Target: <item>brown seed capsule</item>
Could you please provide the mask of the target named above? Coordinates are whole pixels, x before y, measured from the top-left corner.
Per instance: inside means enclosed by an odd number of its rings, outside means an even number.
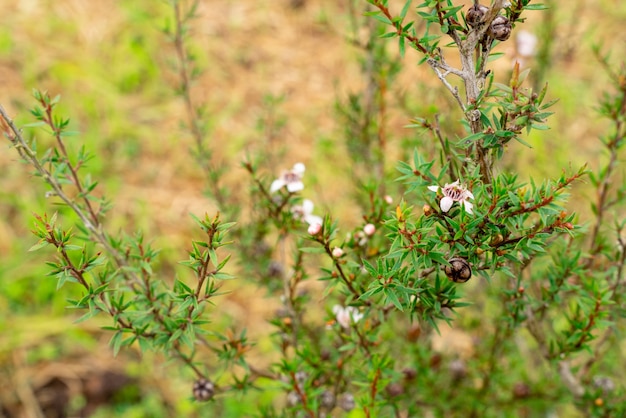
[[[444,270],[446,275],[451,280],[457,283],[463,283],[468,281],[471,277],[472,273],[470,264],[464,259],[459,257],[454,257],[449,260],[450,265],[444,266]]]
[[[489,8],[480,4],[476,4],[468,9],[466,16],[466,20],[468,24],[472,27],[476,27],[483,22],[486,15],[489,10]]]
[[[416,378],[417,376],[417,372],[415,369],[406,367],[408,368],[403,369],[402,372],[404,376],[405,380],[410,381]]]
[[[320,396],[320,406],[325,409],[331,410],[335,407],[336,401],[336,400],[335,396],[333,392],[328,390],[325,390]]]
[[[337,403],[340,408],[347,412],[348,412],[354,409],[356,405],[354,397],[351,393],[343,393],[339,398]]]
[[[385,389],[386,393],[391,397],[396,397],[403,394],[404,392],[404,386],[400,383],[396,382],[392,382],[387,385]]]
[[[459,359],[456,359],[449,364],[449,371],[451,375],[453,380],[458,381],[462,379],[467,376],[467,367],[464,361]]]
[[[513,396],[518,399],[522,399],[527,398],[531,395],[531,391],[530,387],[526,384],[522,382],[516,382],[513,388]]]
[[[504,241],[504,238],[502,234],[498,233],[492,237],[489,243],[490,246],[495,247],[497,246]]]
[[[505,41],[509,38],[511,34],[512,26],[508,18],[504,16],[497,16],[492,22],[489,28],[488,32],[491,37],[497,40],[501,41]]]
[[[193,394],[194,398],[198,401],[207,401],[213,397],[215,388],[213,383],[207,379],[202,378],[194,382],[193,389]]]

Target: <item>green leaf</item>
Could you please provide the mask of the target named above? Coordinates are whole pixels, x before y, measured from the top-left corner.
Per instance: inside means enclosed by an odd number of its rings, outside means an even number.
[[[407,0],[401,11],[400,16],[403,21],[408,12],[412,0]]]
[[[402,311],[404,310],[402,305],[395,292],[391,289],[384,289],[383,292],[387,299],[391,301],[391,302],[398,310]]]
[[[298,249],[302,252],[304,253],[319,254],[321,254],[325,253],[325,249],[321,247],[303,247]]]
[[[393,25],[392,21],[390,20],[385,16],[381,14],[376,14],[372,15],[373,18],[381,22],[389,25]]]
[[[34,122],[28,124],[22,125],[22,128],[31,128],[44,126],[46,125],[45,122]]]
[[[48,242],[44,240],[40,240],[40,241],[29,248],[28,251],[30,252],[38,250],[50,244]]]
[[[525,10],[545,10],[549,8],[546,5],[542,4],[529,4],[524,7]]]
[[[112,347],[114,356],[118,356],[117,355],[122,345],[122,335],[123,335],[121,331],[119,331],[115,333],[110,342],[110,344]]]
[[[77,324],[85,321],[92,318],[97,315],[98,315],[100,311],[96,310],[91,310],[83,315],[79,318],[74,321],[75,324]]]

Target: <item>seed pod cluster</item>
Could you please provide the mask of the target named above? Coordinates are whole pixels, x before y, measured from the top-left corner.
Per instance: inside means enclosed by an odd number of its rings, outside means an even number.
[[[455,257],[448,260],[450,265],[445,266],[444,269],[446,276],[451,280],[457,283],[462,283],[466,282],[471,278],[472,274],[471,267],[469,263],[464,259],[459,257]]]
[[[512,25],[508,18],[500,15],[495,18],[491,23],[487,31],[487,35],[491,38],[500,41],[505,41],[510,37],[512,29]],[[471,27],[475,28],[484,23],[490,8],[479,4],[475,4],[467,10],[466,17],[467,24]]]

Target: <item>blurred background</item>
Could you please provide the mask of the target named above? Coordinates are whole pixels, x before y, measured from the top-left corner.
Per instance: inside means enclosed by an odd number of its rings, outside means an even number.
[[[166,1],[56,0],[0,0],[0,102],[19,124],[32,122],[27,110],[34,105],[30,91],[35,88],[62,95],[60,111],[81,135],[71,138],[73,150],[83,144],[97,155],[88,169],[100,183],[99,190],[115,203],[106,220],[110,231],[143,232],[162,252],[159,262],[163,272],[175,275],[196,231],[189,214],[215,213],[215,203],[206,195],[204,177],[190,160],[193,139],[180,123],[186,119],[183,100],[176,93],[178,82],[174,47],[161,30],[174,22],[172,8]],[[277,157],[268,179],[299,161],[307,165],[305,197],[315,200],[318,215],[330,210],[347,229],[359,223],[360,212],[349,192],[355,183],[350,146],[346,146],[346,105],[351,95],[367,95],[368,81],[363,45],[367,42],[371,25],[361,14],[368,9],[365,0],[200,0],[188,43],[201,73],[192,86],[193,101],[205,105],[210,131],[207,141],[217,161],[226,163],[225,183],[245,191],[249,180],[239,162],[262,147],[271,147]],[[203,415],[191,399],[190,379],[156,355],[125,351],[115,359],[108,344],[111,335],[99,329],[108,324],[105,318],[74,324],[80,314],[66,310],[66,299],[79,295],[79,289],[66,286],[57,293],[55,279],[46,276],[45,261],[55,255],[51,252],[27,252],[36,240],[30,232],[34,213],[62,211],[45,198],[46,188],[20,160],[5,140],[0,151],[0,417],[75,416],[156,416]],[[539,88],[548,83],[548,98],[559,98],[547,131],[535,131],[527,140],[533,149],[512,143],[501,169],[517,169],[522,179],[559,175],[562,169],[589,163],[594,168],[603,157],[597,144],[607,125],[593,110],[609,79],[592,52],[595,44],[618,65],[626,54],[626,3],[616,0],[547,0],[548,11],[527,13],[527,23],[514,29],[511,39],[496,48],[503,55],[491,64],[498,82],[507,82],[514,61],[531,70],[527,86]],[[411,118],[440,116],[443,129],[451,138],[462,133],[455,126],[461,115],[428,67],[418,67],[419,55],[411,49],[400,59],[396,42],[381,40],[391,61],[398,65],[398,75],[386,92],[384,127],[389,144],[384,169],[393,179],[395,163],[411,147],[432,141],[425,133],[405,128]],[[252,340],[269,333],[268,316],[273,304],[255,297],[256,285],[238,280],[235,293],[219,301],[225,327],[233,322],[249,327]],[[584,224],[591,192],[584,183],[574,187],[571,210],[580,211],[580,222]],[[43,150],[50,139],[29,129],[26,136],[39,135]],[[390,0],[391,10],[399,10],[404,2]],[[263,342],[254,355],[263,358]]]

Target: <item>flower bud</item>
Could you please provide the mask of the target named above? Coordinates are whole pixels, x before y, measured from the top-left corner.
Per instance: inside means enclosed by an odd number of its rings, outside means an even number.
[[[338,247],[335,247],[332,251],[332,256],[335,258],[340,258],[344,253],[342,249]]]
[[[308,229],[308,233],[313,236],[317,235],[321,232],[322,228],[322,225],[315,223],[316,224],[311,224]]]
[[[393,202],[393,198],[391,196],[387,195],[384,198],[385,202],[388,204],[392,204]]]
[[[433,214],[434,211],[433,210],[431,206],[427,204],[426,203],[423,207],[423,211],[425,216],[429,216]]]
[[[364,226],[363,231],[367,236],[371,236],[375,233],[376,229],[376,228],[373,224],[369,223]]]

